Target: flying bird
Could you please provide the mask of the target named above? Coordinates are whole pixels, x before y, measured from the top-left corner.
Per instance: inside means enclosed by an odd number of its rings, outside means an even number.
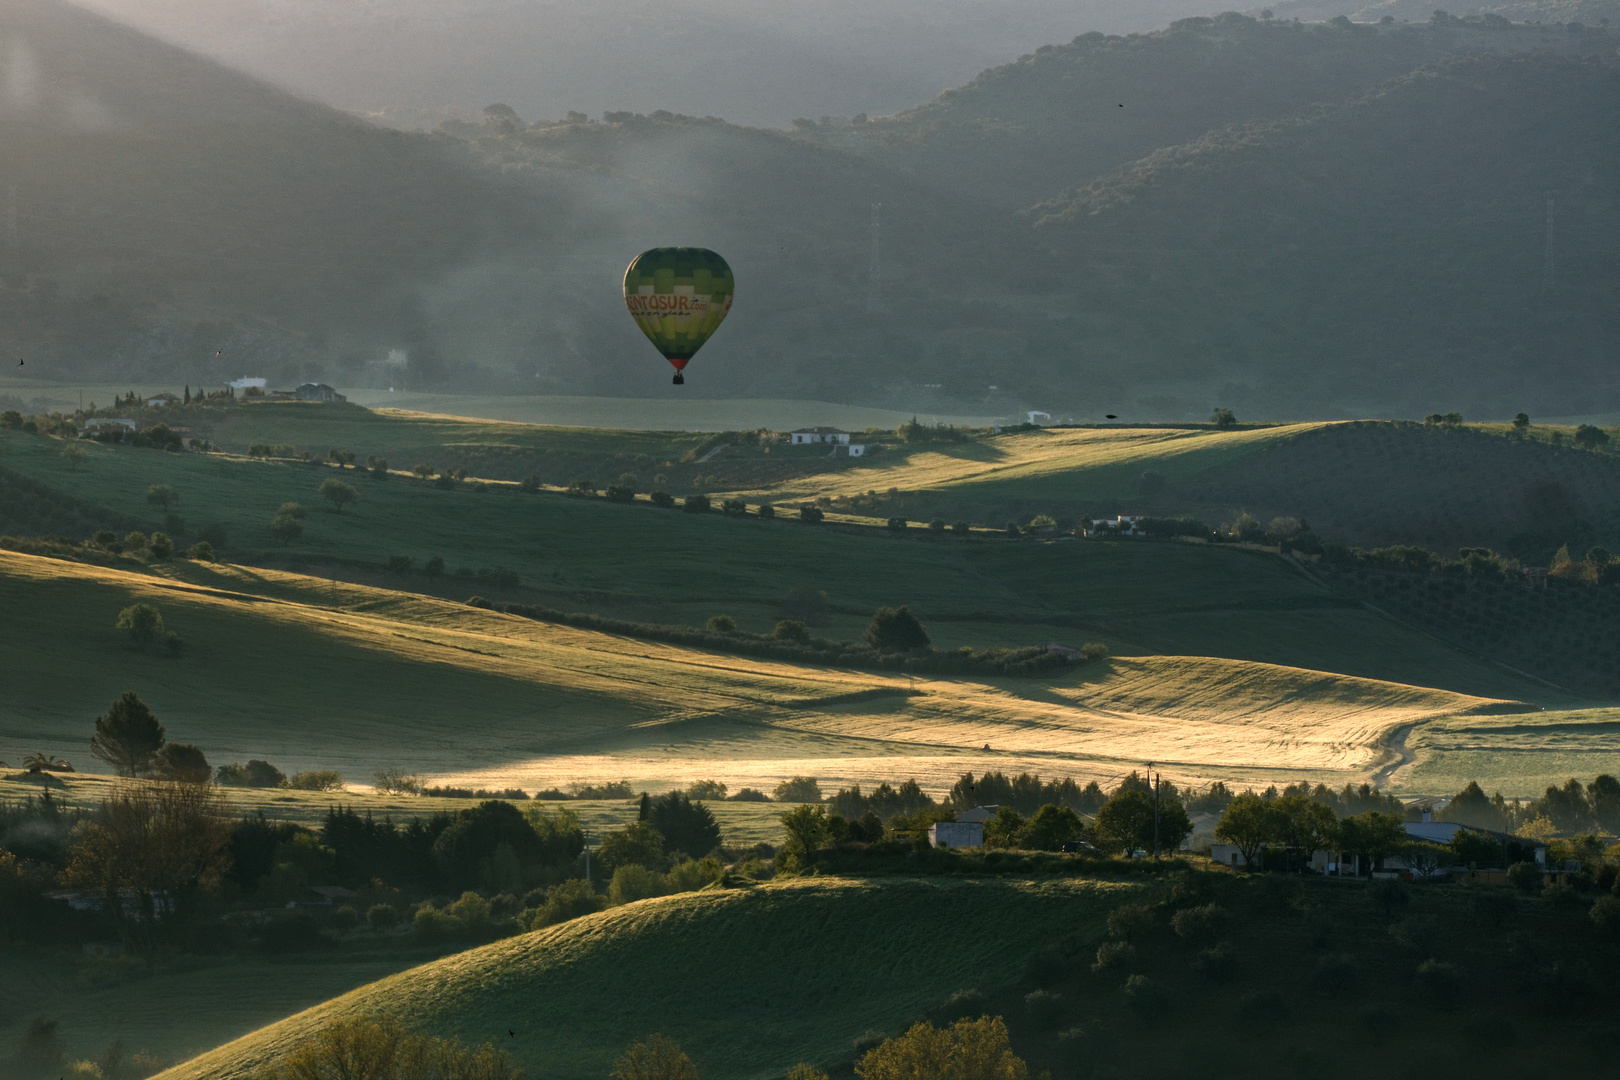
[[[25,366],[25,361],[23,358],[19,358],[19,366]]]
[[[515,1039],[515,1031],[509,1028],[509,1036]]]
[[[1106,414],[1105,418],[1110,420],[1117,419],[1117,416],[1113,414]]]

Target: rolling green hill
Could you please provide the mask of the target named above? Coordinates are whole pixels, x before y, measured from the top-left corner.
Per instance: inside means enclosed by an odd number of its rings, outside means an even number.
[[[777,1075],[802,1059],[833,1064],[868,1030],[897,1031],[917,1014],[960,989],[994,990],[1017,979],[1026,955],[1056,940],[1101,938],[1105,913],[1138,891],[1132,886],[1098,882],[929,879],[870,881],[816,878],[642,902],[474,950],[383,980],[254,1033],[161,1074],[165,1079],[246,1077],[326,1020],[342,1016],[397,1015],[412,1027],[501,1045],[534,1076],[600,1077],[630,1040],[656,1031],[678,1040],[706,1075],[721,1078]],[[951,912],[951,918],[918,917],[926,911]]]
[[[431,598],[243,567],[185,562],[120,570],[0,551],[0,598],[10,610],[37,613],[0,631],[17,673],[0,690],[0,749],[10,761],[41,750],[95,769],[85,750],[94,717],[124,690],[135,688],[162,718],[173,740],[197,743],[214,763],[267,757],[287,771],[333,767],[363,786],[378,767],[401,767],[461,787],[538,789],[623,779],[656,790],[707,778],[768,790],[794,774],[868,784],[911,777],[942,792],[965,770],[1000,769],[1111,780],[1150,758],[1181,782],[1264,783],[1307,776],[1339,786],[1384,767],[1389,732],[1443,716],[1525,710],[1524,700],[1428,688],[1446,680],[1541,694],[1531,700],[1570,704],[1573,699],[1429,647],[1422,638],[1355,612],[1270,613],[1273,634],[1366,639],[1335,654],[1346,666],[1394,668],[1401,649],[1407,671],[1430,674],[1429,684],[1360,678],[1284,665],[1191,656],[1120,657],[1045,678],[920,678],[759,660],[544,624]],[[154,605],[186,643],[179,655],[134,649],[113,626],[118,612],[136,601]],[[306,818],[329,797],[243,793],[241,809]],[[70,777],[62,796],[75,804],[93,803],[103,791],[94,782]],[[394,799],[366,805],[384,813],[426,812],[441,806]],[[743,839],[758,835],[760,820],[726,821]],[[1257,625],[1249,643],[1264,647]]]
[[[1399,629],[1264,554],[1198,545],[1054,542],[1011,543],[991,536],[967,544],[869,529],[808,528],[798,521],[701,515],[547,495],[527,496],[505,486],[447,491],[403,477],[376,484],[353,469],[345,474],[360,490],[360,504],[343,515],[320,509],[317,488],[336,471],[326,467],[97,445],[79,472],[59,457],[57,440],[7,433],[1,437],[11,468],[77,498],[160,525],[145,496],[148,484],[171,484],[192,530],[217,523],[228,533],[230,558],[391,587],[402,585],[462,601],[475,591],[501,600],[694,626],[716,613],[729,613],[747,630],[770,631],[790,590],[803,585],[826,592],[821,636],[858,641],[874,608],[906,602],[920,613],[941,648],[1007,646],[1095,638],[1124,653],[1222,656],[1511,698],[1535,695],[1525,683]],[[296,499],[314,508],[303,535],[292,547],[279,547],[266,526],[279,504]],[[415,569],[400,576],[382,569],[395,554],[413,558]],[[421,573],[433,555],[447,560],[441,577]]]

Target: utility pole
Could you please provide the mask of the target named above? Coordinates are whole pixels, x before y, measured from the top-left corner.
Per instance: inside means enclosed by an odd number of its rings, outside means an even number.
[[[1546,213],[1544,262],[1543,271],[1543,290],[1549,292],[1553,289],[1555,280],[1555,251],[1554,240],[1555,200],[1549,193],[1546,202]]]

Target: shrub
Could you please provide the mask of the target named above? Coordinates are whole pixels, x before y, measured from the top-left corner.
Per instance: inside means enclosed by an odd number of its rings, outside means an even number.
[[[343,778],[336,770],[318,769],[316,770],[305,770],[294,774],[287,782],[289,787],[295,790],[318,791],[336,791],[343,790]]]
[[[747,512],[747,508],[746,503],[742,500],[734,498],[730,498],[725,500],[722,504],[722,512],[728,516],[744,516]]]
[[[209,765],[203,752],[195,744],[170,742],[164,745],[154,757],[153,768],[160,779],[192,783],[205,783],[210,779],[213,770]]]
[[[420,795],[424,787],[419,776],[397,768],[378,768],[373,777],[373,787],[379,793],[393,795]]]
[[[623,484],[613,484],[606,489],[605,496],[608,500],[618,503],[632,503],[635,499],[635,491],[633,487]]]
[[[778,621],[772,633],[773,639],[781,641],[806,642],[810,640],[811,634],[808,626],[802,621],[785,619]]]
[[[615,1063],[610,1073],[611,1080],[698,1080],[698,1072],[691,1060],[674,1041],[654,1033],[643,1040],[633,1043]]]
[[[1599,897],[1593,904],[1589,912],[1589,918],[1596,927],[1611,934],[1620,933],[1620,899],[1613,895]]]
[[[412,1080],[430,1077],[456,1077],[483,1080],[521,1080],[522,1074],[506,1053],[487,1043],[471,1048],[458,1041],[409,1033],[395,1021],[332,1020],[308,1041],[292,1049],[278,1064],[260,1071],[260,1080],[307,1080],[311,1078],[363,1076],[377,1080]]]
[[[1111,935],[1117,939],[1124,940],[1140,937],[1152,928],[1154,920],[1152,909],[1144,904],[1130,904],[1115,909],[1107,916],[1107,924]]]
[[[887,519],[886,526],[890,531],[899,532],[905,532],[908,527],[908,520],[904,517],[891,517]]]
[[[1081,653],[1084,660],[1091,661],[1106,657],[1109,651],[1106,645],[1096,642],[1087,642],[1082,646]]]
[[[542,482],[539,476],[531,474],[520,481],[519,486],[519,490],[524,493],[531,494],[538,493],[542,487]]]
[[[690,495],[683,500],[682,509],[688,513],[708,513],[711,508],[711,501],[707,495],[699,493]]]
[[[875,614],[865,633],[865,641],[875,648],[887,651],[905,651],[927,648],[932,641],[920,622],[910,610],[908,606],[902,605],[898,610],[882,606]]]
[[[1508,868],[1507,877],[1509,884],[1522,892],[1528,893],[1536,891],[1542,887],[1544,876],[1540,868],[1534,862],[1522,861],[1514,864]]]
[[[819,803],[823,801],[823,795],[816,779],[812,777],[794,777],[778,784],[771,795],[775,801],[790,803]]]
[[[153,557],[160,560],[167,560],[174,554],[175,546],[171,537],[163,532],[154,532],[148,542],[148,549]]]
[[[1127,964],[1134,960],[1137,954],[1135,946],[1126,941],[1106,941],[1098,948],[1092,970],[1096,972],[1101,972]]]
[[[608,900],[611,905],[616,906],[650,898],[668,895],[672,890],[665,876],[657,872],[636,864],[628,864],[616,868],[608,889]]]
[[[1228,921],[1226,911],[1213,902],[1202,906],[1189,908],[1177,912],[1171,919],[1172,928],[1179,937],[1190,942],[1201,942],[1219,935],[1224,929]]]
[[[328,922],[333,929],[341,933],[351,931],[359,925],[361,920],[360,914],[354,907],[347,905],[336,907],[329,915]]]
[[[336,512],[343,513],[345,507],[358,501],[358,492],[352,485],[345,481],[330,476],[319,486],[317,494],[331,502]]]
[[[188,558],[197,561],[214,561],[215,556],[214,546],[207,541],[199,541],[191,546],[186,553]]]
[[[1028,1075],[1028,1065],[1012,1052],[1006,1026],[1002,1018],[982,1016],[976,1019],[960,1019],[946,1028],[938,1029],[928,1022],[917,1023],[902,1036],[888,1040],[863,1055],[855,1066],[855,1074],[863,1080],[913,1080],[920,1077],[929,1080],[1024,1080]]]
[[[721,833],[712,812],[700,802],[694,803],[684,792],[672,791],[646,804],[647,820],[664,838],[665,851],[670,854],[681,853],[696,857],[706,855],[719,845]]]
[[[775,515],[775,508],[769,504],[761,504],[757,510],[757,515],[760,520],[769,520],[773,519]]]
[[[168,638],[168,632],[161,613],[150,605],[142,603],[125,608],[119,613],[116,624],[116,629],[125,631],[134,645],[140,649]]]
[[[696,800],[722,800],[726,798],[728,789],[725,783],[710,779],[694,781],[687,787],[686,794],[689,799]]]
[[[385,903],[379,903],[370,907],[366,913],[366,922],[372,929],[380,932],[389,930],[397,926],[400,920],[399,912],[392,905]]]
[[[724,869],[719,860],[713,857],[706,857],[700,860],[685,859],[675,865],[665,876],[670,893],[697,891],[721,879],[724,874]]]
[[[305,529],[301,519],[283,510],[275,515],[269,523],[269,532],[286,546],[299,537]]]
[[[734,634],[737,630],[737,626],[735,621],[730,615],[718,614],[709,618],[706,622],[705,627],[708,632],[716,634]]]
[[[770,797],[760,790],[746,787],[727,797],[728,801],[761,802],[770,801]]]
[[[673,508],[676,502],[675,497],[667,492],[660,490],[654,490],[649,497],[653,505],[662,508]]]
[[[801,505],[799,509],[800,521],[811,524],[819,523],[823,520],[825,516],[823,511],[814,505],[809,503]]]
[[[950,527],[953,534],[966,537],[970,534],[971,527],[969,522],[960,520],[955,522]]]
[[[597,893],[586,880],[576,878],[560,883],[545,892],[543,901],[536,907],[520,916],[520,924],[525,929],[533,930],[563,922],[602,910],[606,904],[606,898]]]

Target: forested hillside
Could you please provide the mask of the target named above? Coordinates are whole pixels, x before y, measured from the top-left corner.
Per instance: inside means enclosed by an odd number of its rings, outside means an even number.
[[[1601,373],[1614,344],[1616,144],[1600,136],[1620,106],[1614,36],[1606,30],[1470,24],[1308,25],[1227,15],[1124,38],[1091,34],[1038,52],[898,117],[806,124],[786,133],[660,112],[530,121],[502,106],[428,137],[373,129],[49,0],[9,0],[0,194],[15,192],[18,225],[0,262],[0,347],[25,355],[40,376],[216,382],[242,374],[421,390],[668,395],[667,375],[619,306],[619,276],[631,255],[657,243],[701,243],[724,253],[739,276],[737,307],[694,366],[686,394],[833,399],[914,410],[1006,415],[1031,407],[1081,419],[1200,419],[1216,404],[1253,416],[1586,414],[1620,405]]]

